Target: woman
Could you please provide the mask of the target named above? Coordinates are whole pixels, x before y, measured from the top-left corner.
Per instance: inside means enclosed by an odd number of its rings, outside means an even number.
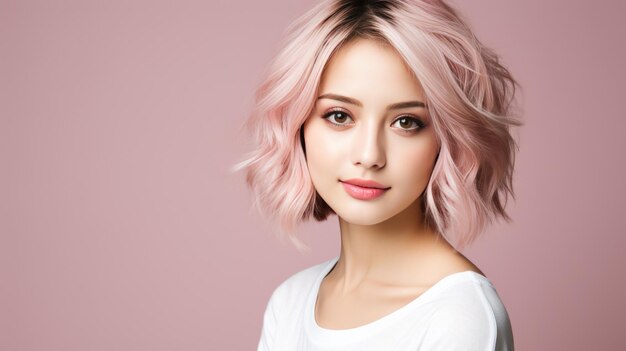
[[[248,122],[259,147],[236,169],[245,169],[258,208],[299,246],[303,245],[293,235],[296,224],[313,216],[319,222],[336,213],[341,231],[340,256],[294,274],[275,289],[266,308],[258,350],[513,350],[513,338],[508,314],[493,285],[473,263],[457,251],[477,237],[496,216],[510,220],[504,208],[509,195],[513,195],[512,174],[516,144],[509,133],[510,126],[521,125],[511,114],[516,82],[489,49],[484,47],[452,8],[441,1],[345,1],[329,0],[321,2],[290,26],[288,39],[257,94],[257,105]]]

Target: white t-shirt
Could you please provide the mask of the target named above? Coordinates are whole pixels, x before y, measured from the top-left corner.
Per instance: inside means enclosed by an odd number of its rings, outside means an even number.
[[[446,276],[409,303],[385,316],[367,324],[350,329],[334,330],[322,328],[316,322],[314,315],[315,304],[321,282],[339,259],[335,258],[301,271],[291,276],[276,288],[270,298],[263,317],[263,326],[257,351],[314,351],[339,350],[343,351],[394,350],[420,350],[429,351],[482,350],[513,351],[513,336],[508,315],[494,287],[487,278],[473,271],[459,272]]]

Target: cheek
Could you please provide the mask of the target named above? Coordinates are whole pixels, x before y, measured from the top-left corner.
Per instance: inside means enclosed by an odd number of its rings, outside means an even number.
[[[332,170],[336,170],[338,166],[336,160],[341,149],[333,140],[332,136],[318,120],[305,125],[304,134],[308,168],[313,181],[316,186],[322,181],[330,175]]]
[[[434,139],[421,139],[416,141],[410,145],[403,145],[397,148],[398,151],[393,154],[395,158],[393,164],[397,165],[397,172],[393,173],[402,175],[402,183],[410,188],[414,188],[417,192],[421,193],[427,184],[432,173],[438,151],[438,147]]]

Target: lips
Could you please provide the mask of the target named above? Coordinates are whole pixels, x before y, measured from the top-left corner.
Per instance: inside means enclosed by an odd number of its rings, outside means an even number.
[[[350,179],[345,181],[340,181],[346,192],[351,196],[356,199],[361,200],[372,200],[377,198],[383,195],[391,187],[386,187],[383,185],[374,181],[369,180],[357,179]]]
[[[350,179],[342,181],[340,180],[343,183],[347,183],[361,187],[368,188],[384,189],[385,190],[390,188],[391,187],[386,187],[383,185],[372,180],[358,179],[354,178],[356,179]]]

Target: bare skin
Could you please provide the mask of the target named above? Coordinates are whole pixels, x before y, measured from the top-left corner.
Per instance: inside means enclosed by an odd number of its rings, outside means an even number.
[[[451,274],[469,270],[482,274],[479,269],[435,232],[426,228],[419,204],[432,173],[439,151],[438,139],[428,111],[424,92],[420,82],[414,78],[399,55],[390,47],[371,40],[357,40],[343,47],[331,58],[321,78],[315,109],[304,124],[308,168],[316,190],[338,216],[341,232],[341,253],[336,265],[321,283],[315,310],[315,317],[319,326],[329,329],[347,329],[370,323],[406,305],[443,278]],[[389,188],[381,197],[369,200],[354,198],[342,187],[342,182],[352,178],[372,180]]]
[[[365,325],[389,314],[409,303],[447,275],[468,270],[483,274],[476,266],[436,233],[423,228],[421,223],[415,223],[415,203],[397,216],[376,226],[355,226],[340,219],[342,245],[340,259],[328,275],[322,280],[315,309],[315,318],[318,325],[327,329],[347,329]]]
[[[393,312],[416,298],[449,274],[465,271],[482,272],[438,234],[424,225],[419,203],[431,175],[439,150],[438,141],[425,104],[401,104],[406,107],[395,109],[388,107],[401,102],[426,102],[421,83],[412,76],[397,53],[389,47],[369,40],[358,40],[343,47],[329,62],[322,77],[315,109],[304,125],[308,168],[317,191],[338,215],[341,232],[341,252],[337,264],[322,281],[315,309],[315,317],[319,326],[329,329],[346,329],[365,325]],[[346,193],[340,181],[351,178],[371,179],[391,188],[377,200],[366,201],[353,198]],[[401,119],[406,116],[421,119],[425,124],[420,127]],[[346,96],[351,99],[335,97],[338,95]]]

